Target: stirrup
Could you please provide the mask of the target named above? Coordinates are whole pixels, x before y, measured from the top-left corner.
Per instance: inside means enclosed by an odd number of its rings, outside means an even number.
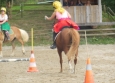
[[[51,49],[55,49],[56,47],[56,45],[54,45],[50,46]]]
[[[7,35],[6,39],[9,40],[10,40],[10,37]]]
[[[10,40],[10,38],[7,38],[7,40]]]

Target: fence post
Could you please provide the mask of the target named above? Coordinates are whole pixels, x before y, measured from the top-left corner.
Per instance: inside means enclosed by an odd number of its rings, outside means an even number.
[[[20,5],[20,10],[22,19],[23,17],[23,6],[25,5],[21,4]]]
[[[106,14],[107,12],[106,11],[106,7],[107,6],[103,5],[103,9]]]

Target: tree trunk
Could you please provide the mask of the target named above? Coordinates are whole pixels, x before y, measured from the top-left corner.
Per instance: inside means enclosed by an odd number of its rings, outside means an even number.
[[[11,0],[12,5],[13,7],[14,2],[15,1]]]
[[[7,12],[9,19],[11,18],[11,1],[8,1],[6,4]]]

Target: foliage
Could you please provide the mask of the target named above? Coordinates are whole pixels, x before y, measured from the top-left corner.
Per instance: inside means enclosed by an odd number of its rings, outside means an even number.
[[[110,7],[115,13],[115,0],[102,0],[102,4],[107,6]]]
[[[6,1],[7,0],[0,0],[0,7],[4,6],[4,5]]]

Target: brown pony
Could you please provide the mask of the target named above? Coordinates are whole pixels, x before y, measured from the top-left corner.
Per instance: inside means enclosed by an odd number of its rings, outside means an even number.
[[[12,51],[11,56],[14,56],[14,51],[15,47],[14,42],[16,39],[22,44],[22,50],[23,54],[25,54],[24,43],[25,42],[27,42],[29,38],[28,33],[24,30],[18,28],[14,26],[11,26],[11,28],[13,32],[10,36],[10,40],[8,40],[12,43]],[[0,57],[3,57],[2,50],[2,45],[3,43],[9,41],[7,40],[8,41],[4,41],[5,37],[2,31],[0,31]]]
[[[67,56],[69,65],[70,67],[70,71],[71,73],[75,73],[75,68],[77,61],[78,49],[80,40],[80,36],[77,30],[76,30],[72,28],[65,28],[57,35],[56,42],[57,50],[59,55],[60,61],[60,65],[61,67],[60,72],[64,71],[63,70],[62,67],[62,61],[63,63],[62,56],[62,51],[64,51],[64,52]],[[74,58],[74,71],[72,65],[72,61]]]

